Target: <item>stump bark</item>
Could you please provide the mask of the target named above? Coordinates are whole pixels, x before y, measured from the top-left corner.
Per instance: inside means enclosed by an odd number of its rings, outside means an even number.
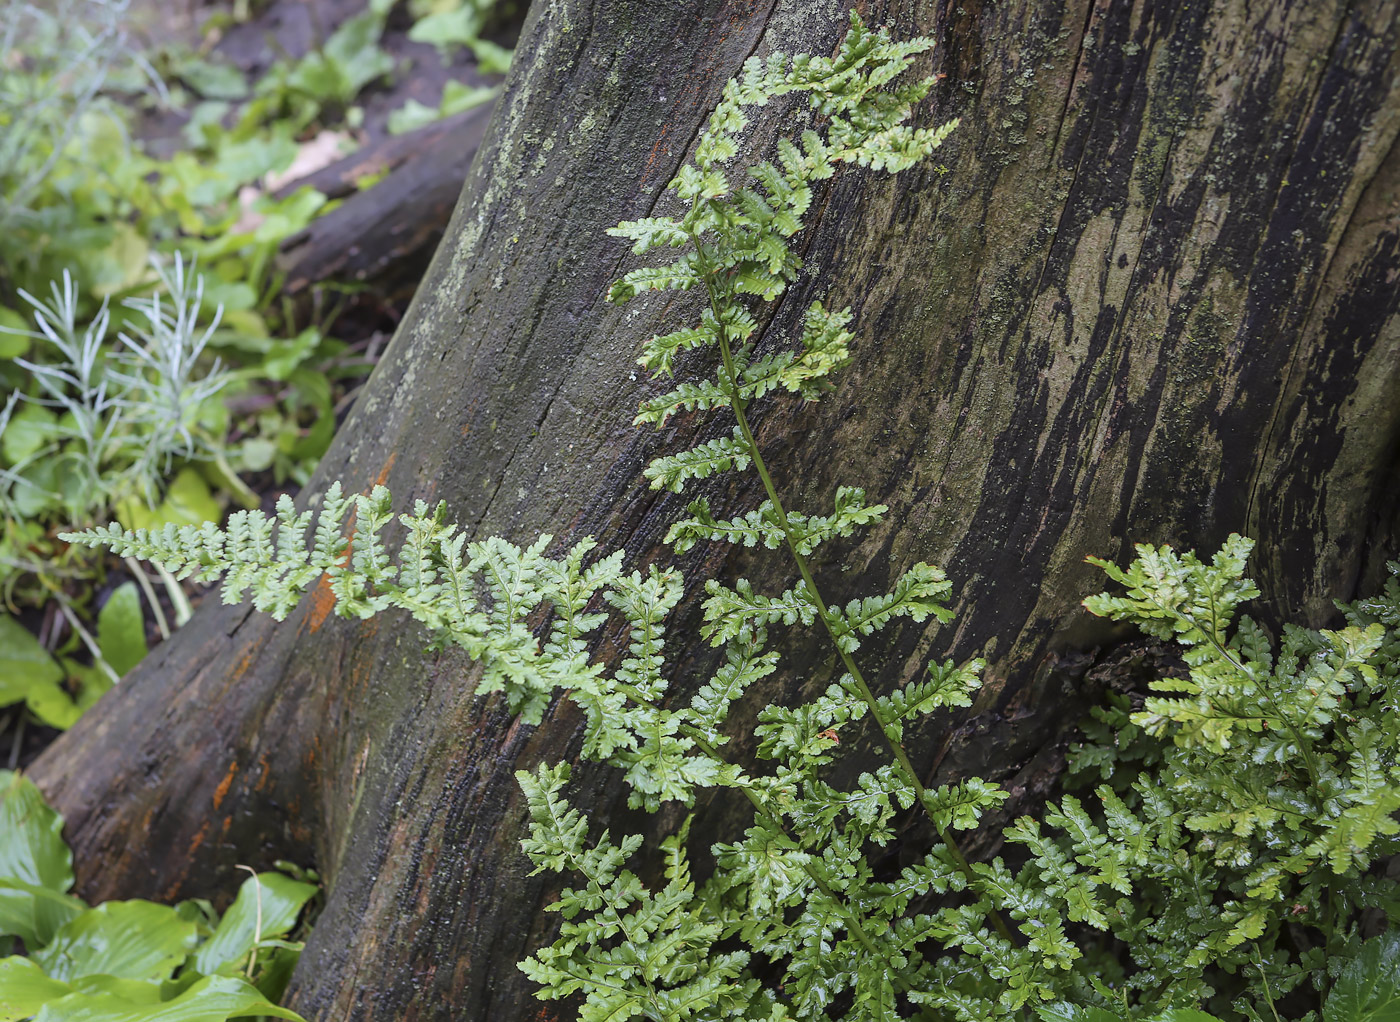
[[[856,309],[858,359],[819,406],[776,399],[753,410],[781,489],[799,509],[821,510],[839,483],[859,485],[893,510],[884,523],[818,566],[839,600],[874,590],[916,559],[945,565],[958,593],[956,625],[902,630],[868,670],[893,685],[931,655],[988,656],[987,686],[974,715],[914,737],[914,757],[931,778],[981,771],[1032,797],[1055,776],[1055,744],[1083,709],[1094,649],[1116,638],[1078,606],[1100,583],[1085,554],[1124,558],[1135,540],[1211,549],[1231,530],[1253,535],[1266,619],[1320,622],[1335,599],[1366,591],[1397,547],[1400,445],[1400,151],[1400,5],[1388,2],[874,1],[860,5],[869,22],[940,41],[930,63],[941,78],[920,119],[963,118],[940,160],[890,179],[847,169],[820,195],[802,242],[808,272],[765,322],[765,343],[781,344],[814,296]],[[524,811],[511,771],[577,752],[577,716],[560,704],[537,729],[510,718],[499,698],[473,699],[473,667],[456,654],[427,655],[423,633],[403,620],[341,621],[318,591],[285,624],[211,602],[39,761],[32,775],[64,815],[85,897],[179,897],[235,889],[234,865],[290,858],[322,870],[327,901],[293,982],[290,1004],[312,1019],[557,1017],[559,1006],[538,1009],[514,963],[549,933],[548,889],[517,849]],[[308,489],[389,483],[400,502],[443,499],[473,534],[596,536],[638,565],[669,558],[659,540],[683,504],[638,482],[653,453],[729,427],[691,416],[657,437],[629,425],[636,401],[650,391],[634,361],[641,341],[695,311],[682,299],[615,310],[601,296],[631,258],[605,227],[667,208],[663,193],[725,82],[747,58],[777,49],[829,51],[846,25],[842,5],[790,0],[536,0],[518,56],[442,244],[391,347]],[[791,582],[782,559],[712,548],[680,560],[689,577],[743,573],[768,590]],[[797,698],[824,679],[824,652],[794,639],[792,667],[758,698]],[[678,690],[707,662],[690,601],[672,632]],[[584,770],[573,794],[601,824],[618,814],[618,778]],[[793,128],[795,110],[774,104],[754,122],[751,153]],[[715,487],[712,502],[740,511],[757,503],[753,491]]]

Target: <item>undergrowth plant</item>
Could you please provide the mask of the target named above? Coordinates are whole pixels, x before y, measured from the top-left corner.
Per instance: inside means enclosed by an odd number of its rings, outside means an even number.
[[[395,67],[379,43],[389,5],[377,2],[339,26],[304,58],[280,60],[255,84],[215,54],[175,42],[142,48],[133,41],[147,12],[122,0],[63,0],[55,4],[0,0],[0,325],[12,331],[0,337],[0,401],[9,392],[35,393],[32,374],[8,361],[18,357],[43,365],[45,350],[22,337],[32,313],[21,292],[45,296],[53,282],[74,281],[76,317],[81,328],[100,320],[108,300],[113,327],[123,326],[123,300],[148,297],[162,282],[149,270],[153,259],[193,258],[204,268],[205,300],[225,313],[207,343],[236,374],[224,395],[245,398],[225,415],[225,430],[238,438],[227,453],[233,469],[303,483],[331,437],[338,378],[363,375],[368,366],[330,335],[326,318],[301,326],[290,308],[279,303],[280,280],[274,257],[283,242],[333,205],[309,186],[279,194],[272,183],[327,132],[351,145],[345,122],[353,100]],[[167,155],[141,138],[142,110],[162,118],[185,117],[180,147]],[[228,479],[229,497],[254,507],[258,499]]]
[[[65,728],[147,650],[146,620],[162,638],[189,616],[189,600],[171,577],[152,578],[131,561],[131,583],[112,586],[103,561],[58,542],[57,532],[116,517],[130,527],[220,520],[228,503],[257,507],[261,499],[241,478],[266,473],[276,484],[304,482],[333,433],[340,380],[363,375],[368,365],[327,333],[326,318],[297,331],[289,308],[277,308],[271,257],[281,242],[325,208],[325,197],[307,188],[282,198],[269,195],[267,175],[285,170],[301,149],[299,132],[330,122],[332,104],[349,99],[394,64],[378,45],[385,14],[377,8],[337,30],[287,88],[341,85],[334,96],[306,95],[293,112],[265,86],[236,113],[231,101],[250,97],[242,72],[180,44],[141,44],[141,20],[158,12],[123,0],[0,0],[0,604],[0,764],[19,762],[31,723]],[[185,149],[158,157],[140,139],[141,109],[165,114],[186,109]]]
[[[177,461],[222,457],[222,435],[214,435],[200,419],[210,402],[231,380],[218,361],[206,365],[200,359],[223,311],[220,307],[202,321],[204,280],[177,255],[171,268],[153,261],[160,287],[149,297],[124,299],[123,305],[136,316],[110,337],[111,315],[105,302],[91,322],[80,322],[77,287],[66,271],[47,301],[21,290],[20,296],[31,308],[35,330],[1,329],[36,341],[36,360],[14,359],[37,383],[36,394],[13,391],[0,417],[5,466],[0,472],[0,510],[10,519],[59,519],[66,522],[86,522],[132,503],[156,508]]]
[[[20,297],[31,307],[33,330],[0,327],[0,336],[21,336],[32,346],[31,358],[14,358],[14,364],[29,374],[33,386],[12,391],[0,410],[0,589],[6,608],[45,607],[71,631],[71,647],[52,650],[4,609],[0,612],[0,710],[12,705],[45,726],[66,728],[146,652],[145,620],[135,580],[114,590],[97,613],[87,612],[83,580],[100,576],[96,557],[56,541],[57,530],[116,516],[129,525],[203,521],[218,517],[219,509],[197,464],[213,465],[219,476],[242,485],[226,461],[220,394],[232,377],[203,351],[218,322],[220,309],[204,315],[203,279],[177,255],[173,265],[152,264],[160,287],[150,296],[123,299],[124,325],[114,326],[108,302],[86,323],[81,317],[79,288],[67,273],[45,300],[21,290]],[[162,634],[170,628],[148,575],[130,562]],[[161,575],[177,624],[189,616],[189,603],[174,578]]]
[[[637,421],[661,425],[678,410],[719,410],[734,421],[730,433],[656,460],[645,470],[653,486],[677,491],[723,472],[754,472],[767,498],[750,512],[724,518],[700,495],[667,537],[679,554],[705,541],[785,550],[795,582],[780,594],[761,593],[747,581],[705,581],[703,637],[720,650],[716,672],[676,693],[666,669],[666,617],[686,592],[676,569],[625,570],[620,552],[595,558],[591,539],[558,551],[548,535],[523,548],[497,536],[469,543],[440,506],[395,516],[387,489],[350,497],[332,485],[317,510],[235,514],[225,531],[212,526],[129,532],[114,525],[65,538],[158,562],[177,575],[223,581],[223,597],[284,617],[323,575],[343,615],[366,617],[398,608],[482,663],[481,692],[499,691],[527,723],[538,723],[559,688],[585,711],[583,756],[621,769],[635,809],[694,804],[706,789],[727,789],[753,809],[749,824],[711,847],[707,876],[692,872],[688,818],[648,860],[643,834],[599,833],[568,799],[568,763],[518,773],[532,820],[523,847],[538,869],[572,877],[553,909],[562,916],[558,939],[521,963],[543,998],[578,998],[586,1022],[632,1019],[903,1020],[1206,1018],[1362,1020],[1391,1017],[1400,983],[1396,934],[1397,892],[1376,866],[1397,849],[1396,651],[1400,648],[1400,587],[1353,609],[1340,631],[1289,630],[1277,657],[1260,627],[1233,615],[1254,588],[1241,576],[1248,542],[1234,537],[1211,564],[1145,547],[1127,571],[1104,565],[1129,595],[1091,599],[1090,608],[1184,643],[1190,678],[1165,680],[1140,712],[1106,714],[1100,741],[1077,752],[1076,766],[1103,775],[1092,799],[1067,796],[1004,829],[1005,854],[971,862],[957,842],[1008,794],[980,777],[929,787],[902,745],[906,728],[936,711],[970,706],[982,663],[937,662],[903,686],[867,680],[859,661],[873,634],[898,619],[947,621],[950,584],[939,569],[919,562],[898,575],[888,592],[837,602],[820,591],[808,559],[821,545],[879,520],[888,510],[851,485],[838,488],[829,511],[791,510],[775,486],[749,424],[751,402],[783,391],[815,401],[850,355],[852,312],[810,304],[794,344],[779,344],[762,325],[763,310],[797,279],[802,266],[789,241],[801,231],[817,184],[845,163],[894,174],[927,157],[953,129],[906,123],[932,82],[901,77],[930,40],[893,41],[855,17],[834,56],[784,55],[749,62],[725,93],[672,186],[681,210],[616,227],[640,255],[661,247],[682,250],[669,263],[630,270],[609,292],[618,303],[656,289],[698,293],[699,320],[649,341],[640,360],[650,370],[686,380],[643,403]],[[771,632],[780,625],[805,628],[836,655],[837,675],[817,699],[758,711],[752,761],[730,755],[726,721],[746,690],[781,667]],[[777,144],[775,158],[737,167],[751,109],[790,95],[808,102],[812,127]],[[593,660],[590,642],[612,614],[626,624],[629,649],[613,666]],[[936,839],[928,848],[903,847],[899,869],[877,861],[919,816]],[[879,752],[855,771],[831,768],[869,730]]]
[[[144,900],[110,901],[91,907],[69,892],[74,883],[70,851],[61,836],[62,821],[25,776],[0,769],[0,1022],[34,1017],[45,1022],[120,1020],[127,1022],[222,1022],[226,1018],[253,1015],[299,1020],[298,1014],[276,1006],[300,954],[301,942],[287,939],[317,888],[302,871],[252,873],[222,918],[205,899],[191,899],[171,907]]]

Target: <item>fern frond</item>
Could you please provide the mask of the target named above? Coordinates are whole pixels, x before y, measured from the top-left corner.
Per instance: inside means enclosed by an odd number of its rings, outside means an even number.
[[[752,988],[737,981],[749,959],[746,952],[717,952],[714,946],[722,930],[696,896],[683,850],[690,823],[663,842],[666,884],[660,890],[648,890],[624,864],[639,849],[643,838],[633,835],[614,845],[605,831],[590,848],[586,844],[587,822],[563,800],[561,792],[570,775],[566,764],[516,773],[529,805],[532,827],[521,845],[539,870],[578,872],[587,883],[584,888],[566,889],[550,908],[564,916],[560,940],[521,962],[521,969],[541,986],[539,997],[565,997],[581,991],[585,996],[579,1018],[599,1022],[637,1016],[681,1019],[715,1010],[725,1015],[743,1007]]]
[[[672,415],[680,411],[705,410],[729,406],[730,394],[718,384],[711,381],[702,381],[698,383],[682,383],[670,392],[645,400],[639,407],[639,412],[633,421],[636,425],[651,423],[659,427],[664,425]]]
[[[690,450],[656,459],[644,471],[644,476],[650,480],[652,489],[667,489],[679,493],[689,480],[707,478],[717,472],[746,469],[751,463],[751,455],[736,426],[732,436],[718,438],[704,443]]]
[[[784,761],[790,768],[805,774],[833,759],[832,752],[839,744],[838,732],[846,723],[863,718],[868,711],[866,704],[852,697],[849,692],[849,678],[832,685],[819,697],[792,708],[771,704],[760,712],[754,733],[759,742],[757,754],[762,758]]]
[[[698,543],[707,540],[725,541],[749,547],[761,543],[770,549],[775,549],[784,543],[784,533],[778,524],[771,502],[766,501],[757,508],[735,519],[723,520],[714,518],[707,498],[699,498],[686,507],[692,517],[675,522],[668,530],[665,540],[679,554],[685,554]]]
[[[696,259],[694,253],[687,253],[673,263],[663,266],[638,268],[629,272],[612,286],[608,294],[608,301],[619,304],[624,303],[639,293],[650,290],[685,290],[703,283],[703,279],[696,270]]]
[[[1088,598],[1083,604],[1093,613],[1119,620],[1132,620],[1147,633],[1163,639],[1179,638],[1185,644],[1213,641],[1224,647],[1228,642],[1226,631],[1239,604],[1259,596],[1259,590],[1242,572],[1254,542],[1232,533],[1208,566],[1201,563],[1192,552],[1180,556],[1168,546],[1156,547],[1137,545],[1138,557],[1126,571],[1109,562],[1091,557],[1086,560],[1103,569],[1110,578],[1128,588],[1127,597],[1114,597],[1102,594]]]
[[[972,695],[981,685],[980,674],[985,665],[982,660],[973,660],[959,667],[950,660],[942,664],[930,663],[927,668],[928,678],[911,682],[887,696],[876,697],[886,732],[893,742],[902,742],[905,722],[943,709],[972,706]]]
[[[733,640],[750,641],[760,628],[775,623],[811,625],[816,618],[816,607],[803,581],[776,597],[768,597],[754,592],[751,583],[740,578],[732,589],[714,580],[706,583],[707,598],[704,602],[704,622],[701,633],[714,647]]]
[[[833,633],[841,649],[849,653],[860,647],[859,635],[868,635],[883,627],[896,617],[907,617],[916,622],[921,622],[932,616],[942,621],[951,620],[952,613],[944,605],[952,587],[942,570],[919,561],[903,574],[889,593],[850,602],[833,622]]]
[[[785,543],[787,535],[779,522],[772,502],[765,500],[759,507],[733,519],[715,519],[707,499],[699,498],[687,507],[692,517],[675,522],[668,531],[666,541],[679,554],[687,552],[699,542],[707,540],[724,541],[749,547],[761,544],[770,549],[777,549]],[[889,510],[884,504],[869,505],[865,503],[865,492],[858,488],[841,486],[837,490],[834,514],[826,516],[808,516],[791,510],[786,513],[787,522],[798,552],[804,556],[810,554],[830,538],[852,535],[857,528],[879,521]]]
[[[608,235],[634,241],[633,253],[639,255],[658,245],[676,247],[686,244],[690,239],[689,233],[673,218],[663,216],[646,218],[635,221],[626,221],[606,230]]]
[[[290,611],[300,596],[322,573],[339,569],[349,543],[339,533],[347,509],[363,498],[342,499],[339,483],[327,491],[312,536],[309,513],[296,514],[289,496],[280,497],[275,517],[256,511],[236,511],[223,531],[209,521],[199,526],[168,524],[158,531],[125,531],[115,524],[75,533],[63,533],[60,538],[74,545],[108,549],[118,555],[156,562],[178,578],[207,582],[224,578],[222,597],[227,604],[240,603],[249,589],[256,588],[259,606],[281,621]]]
[[[1107,929],[1109,925],[1105,907],[1095,891],[1101,882],[1093,876],[1080,871],[1056,841],[1042,834],[1039,822],[1029,817],[1023,817],[1004,832],[1006,840],[1027,846],[1032,855],[1032,861],[1026,868],[1034,871],[1045,894],[1060,901],[1064,905],[1068,918],[1075,922],[1083,922],[1097,929]]]
[[[741,697],[747,688],[772,673],[778,665],[778,654],[773,651],[763,651],[768,637],[763,629],[753,630],[748,642],[735,641],[726,644],[726,660],[707,683],[697,691],[686,714],[687,721],[700,731],[711,745],[718,746],[726,743],[729,739],[717,730],[727,717],[733,704]]]
[[[445,508],[418,503],[413,515],[394,515],[388,489],[345,498],[336,483],[326,493],[312,529],[312,512],[296,513],[289,498],[281,499],[275,517],[252,511],[234,513],[223,531],[213,525],[168,527],[156,533],[123,531],[115,526],[67,535],[69,541],[153,561],[178,576],[213,581],[223,577],[223,600],[235,604],[251,589],[255,607],[283,620],[309,588],[324,576],[338,615],[365,618],[393,607],[405,611],[434,632],[438,641],[459,646],[483,665],[479,692],[504,691],[508,706],[530,723],[537,723],[556,688],[589,688],[599,671],[584,656],[583,637],[601,625],[604,616],[583,611],[596,592],[619,581],[620,554],[584,566],[592,542],[578,545],[558,561],[543,554],[552,539],[546,535],[524,549],[497,537],[470,544],[445,519]],[[557,614],[543,643],[528,620],[543,606]],[[404,527],[405,539],[396,551],[387,546],[382,533],[394,521]],[[353,532],[346,538],[341,532],[349,510],[353,509]]]

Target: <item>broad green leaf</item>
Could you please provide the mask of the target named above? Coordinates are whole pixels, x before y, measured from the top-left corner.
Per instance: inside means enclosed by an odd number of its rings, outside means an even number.
[[[8,614],[0,611],[0,706],[22,701],[35,689],[47,686],[55,686],[64,678],[61,667],[26,628]],[[3,871],[4,859],[0,854],[0,876],[10,875]]]
[[[110,596],[98,614],[98,644],[103,657],[119,675],[126,675],[147,653],[144,618],[142,613],[140,596],[135,582],[127,582],[117,588]]]
[[[276,199],[265,196],[256,203],[255,208],[264,218],[254,231],[254,241],[275,244],[306,227],[328,200],[322,192],[305,185],[283,199]]]
[[[243,73],[233,66],[208,60],[197,56],[191,56],[180,62],[177,73],[179,78],[206,99],[236,100],[246,98],[248,91],[248,85]]]
[[[112,237],[106,245],[85,255],[83,276],[93,294],[99,297],[107,297],[132,287],[143,280],[147,273],[150,247],[145,235],[128,223],[114,224]]]
[[[20,956],[11,956],[0,960],[0,1022],[14,1022],[34,1015],[47,1003],[73,992],[68,985],[50,978],[30,959]]]
[[[336,63],[349,84],[350,92],[342,98],[348,102],[366,85],[393,69],[393,59],[378,46],[384,19],[371,10],[344,21],[332,34],[325,44],[324,53],[327,59]]]
[[[49,945],[34,953],[33,957],[51,977],[67,981],[82,976],[100,974],[135,980],[164,979],[184,960],[196,941],[196,924],[182,918],[173,908],[140,900],[107,902],[83,913],[59,928]]]
[[[1126,1022],[1123,1017],[1113,1012],[1097,1007],[1087,1007],[1063,1002],[1046,1006],[1039,1006],[1035,1009],[1043,1022]]]
[[[0,877],[0,933],[19,937],[25,941],[27,946],[36,947],[46,944],[60,927],[87,909],[87,905],[78,898],[43,886]]]
[[[168,984],[119,978],[107,975],[94,975],[76,978],[71,984],[73,992],[85,994],[98,994],[108,997],[114,997],[138,1004],[159,1004],[164,997],[172,998],[192,983],[175,982],[179,989],[169,989],[173,984]]]
[[[38,518],[49,511],[60,507],[57,495],[60,485],[59,467],[64,460],[60,457],[49,457],[31,461],[22,472],[16,473],[17,477],[10,495],[16,515],[23,519],[31,520]]]
[[[218,149],[216,164],[218,172],[233,187],[258,180],[267,174],[283,171],[295,160],[299,148],[288,125],[281,125],[268,132],[262,132],[246,138],[226,137]]]
[[[221,516],[220,507],[211,494],[208,485],[196,469],[188,467],[181,470],[171,483],[161,504],[152,511],[143,502],[133,499],[125,501],[116,509],[118,519],[130,529],[145,528],[156,529],[168,523],[179,525],[200,525],[207,521],[218,521]]]
[[[21,402],[6,425],[0,440],[0,451],[9,465],[14,465],[35,454],[47,445],[61,437],[57,414],[39,404]]]
[[[446,117],[481,105],[491,101],[498,90],[488,86],[471,87],[455,80],[449,80],[444,87],[440,107],[440,116]]]
[[[1323,1022],[1400,1022],[1400,932],[1392,930],[1364,942],[1360,954],[1343,969],[1323,1009]]]
[[[59,661],[70,683],[78,686],[78,693],[72,701],[80,714],[90,708],[113,684],[109,674],[98,666],[80,663],[70,657],[61,657]],[[33,709],[33,697],[30,704]]]
[[[428,106],[410,97],[401,107],[391,113],[387,122],[387,129],[391,135],[400,135],[434,122],[439,119],[441,115],[438,108]]]
[[[321,332],[316,327],[308,327],[295,337],[279,344],[273,353],[266,358],[263,364],[263,371],[272,379],[278,381],[286,381],[295,369],[313,353],[320,344],[323,338]],[[323,198],[320,193],[312,192],[310,194]]]
[[[1036,1007],[1036,1011],[1044,1022],[1130,1022],[1130,1017],[1099,1007],[1083,1006],[1063,1002],[1052,1005]],[[1145,1022],[1222,1022],[1216,1016],[1194,1009],[1169,1009],[1151,1017]]]
[[[72,887],[71,853],[61,837],[63,819],[46,804],[37,787],[19,772],[0,771],[0,878],[42,886],[61,893]]]
[[[478,64],[478,70],[484,74],[506,74],[510,67],[515,51],[503,47],[487,39],[479,39],[469,44]]]
[[[477,41],[483,24],[483,19],[475,4],[467,3],[453,10],[446,10],[431,14],[418,20],[408,32],[409,40],[434,45],[445,56],[454,45],[468,46]]]
[[[269,1016],[302,1022],[300,1015],[272,1004],[246,981],[232,977],[208,977],[195,983],[179,996],[167,1002],[149,1003],[116,996],[112,992],[94,993],[74,993],[43,1007],[34,1022],[222,1022],[230,1018],[254,1015]]]
[[[234,903],[223,917],[213,935],[199,949],[194,958],[194,966],[201,974],[210,975],[230,964],[241,962],[259,940],[282,936],[293,927],[303,906],[317,891],[314,885],[297,881],[279,873],[261,873],[244,881]]]
[[[259,436],[253,436],[243,441],[238,445],[235,467],[244,472],[259,472],[271,467],[278,452],[277,444],[272,440]]]
[[[367,11],[344,22],[331,36],[321,50],[310,53],[294,68],[287,80],[290,86],[320,100],[349,104],[365,86],[393,70],[393,59],[378,46],[383,20],[372,11]]]
[[[12,934],[36,945],[47,943],[55,931],[86,907],[80,901],[64,894],[73,884],[71,853],[62,838],[62,818],[47,806],[37,788],[22,774],[0,770],[0,935]]]
[[[83,709],[58,685],[34,686],[26,696],[25,703],[30,712],[43,724],[61,730],[66,730],[74,725],[81,716]]]
[[[22,356],[28,351],[31,341],[27,336],[6,332],[7,330],[16,331],[24,331],[30,329],[30,323],[18,313],[7,307],[0,305],[0,358],[9,359]]]

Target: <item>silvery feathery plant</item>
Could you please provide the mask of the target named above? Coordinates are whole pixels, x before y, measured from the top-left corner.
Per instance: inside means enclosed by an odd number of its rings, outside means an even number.
[[[1373,865],[1396,848],[1395,652],[1400,646],[1400,590],[1394,586],[1338,633],[1291,631],[1276,662],[1256,625],[1230,626],[1237,603],[1253,592],[1242,576],[1245,541],[1234,539],[1212,565],[1144,547],[1128,572],[1106,566],[1130,595],[1098,598],[1089,607],[1185,643],[1192,680],[1163,682],[1168,694],[1111,723],[1155,742],[1177,773],[1157,776],[1103,743],[1080,751],[1077,764],[1105,771],[1094,802],[1067,797],[1004,831],[1011,861],[969,862],[956,841],[1007,795],[979,777],[927,787],[901,744],[907,726],[938,709],[970,706],[982,663],[936,663],[902,688],[870,684],[858,660],[871,635],[898,618],[947,620],[948,581],[936,567],[915,563],[884,593],[837,604],[820,593],[807,560],[821,544],[879,520],[889,509],[841,486],[828,513],[790,510],[774,485],[748,422],[749,403],[772,392],[815,400],[850,356],[852,314],[811,304],[792,347],[760,351],[754,303],[775,301],[802,268],[788,241],[802,229],[815,184],[846,163],[894,174],[927,157],[953,129],[906,123],[931,81],[901,79],[928,39],[895,42],[855,17],[834,57],[780,55],[750,63],[728,87],[672,188],[683,211],[617,226],[637,254],[679,248],[678,259],[629,271],[609,292],[620,303],[649,290],[688,289],[704,296],[699,321],[649,341],[641,363],[664,376],[709,357],[710,371],[642,404],[638,421],[661,424],[677,410],[718,410],[734,419],[731,434],[655,460],[645,471],[653,486],[677,491],[721,472],[755,472],[767,498],[749,513],[724,519],[700,496],[667,537],[679,554],[704,541],[785,549],[797,578],[788,591],[765,595],[746,582],[705,581],[703,637],[722,651],[716,672],[679,698],[666,671],[666,618],[686,591],[675,569],[624,570],[621,552],[596,559],[591,539],[554,554],[549,535],[524,548],[497,537],[469,543],[440,507],[395,516],[387,489],[349,498],[333,485],[315,513],[282,500],[275,518],[242,511],[227,526],[128,532],[112,526],[67,538],[158,561],[179,574],[224,582],[223,597],[284,617],[323,575],[345,616],[402,609],[483,663],[482,692],[500,691],[525,721],[538,724],[555,690],[566,689],[586,714],[583,755],[623,770],[634,809],[693,804],[703,789],[730,789],[754,811],[748,826],[712,847],[707,877],[691,873],[687,822],[662,842],[658,881],[643,883],[643,836],[596,833],[567,797],[567,763],[518,773],[532,820],[523,848],[538,868],[577,878],[552,907],[562,918],[559,939],[521,963],[543,998],[579,998],[582,1020],[1002,1019],[1199,1021],[1206,1009],[1249,1020],[1326,1003],[1326,1022],[1366,1018],[1400,983],[1392,937],[1365,939],[1364,919],[1397,915],[1394,885],[1373,876]],[[780,668],[770,629],[805,627],[835,650],[840,674],[816,700],[758,711],[754,762],[730,756],[726,720],[748,688]],[[776,159],[735,168],[750,108],[793,94],[808,99],[817,126],[777,145]],[[938,841],[907,853],[897,873],[872,865],[912,813],[926,816]],[[884,751],[843,787],[831,769],[857,727],[874,727]],[[612,613],[626,622],[630,646],[614,666],[592,660],[589,642]],[[392,550],[383,534],[396,520],[405,538]]]
[[[210,440],[200,434],[195,421],[203,405],[233,379],[216,363],[206,368],[199,363],[221,314],[221,308],[202,326],[203,279],[176,254],[172,267],[152,258],[158,286],[151,296],[124,299],[122,305],[136,314],[111,338],[111,313],[105,301],[91,321],[80,323],[78,288],[65,270],[61,285],[54,281],[47,301],[21,290],[20,295],[30,305],[36,330],[0,329],[24,335],[38,343],[34,360],[13,359],[37,384],[37,394],[12,393],[0,415],[0,436],[11,428],[23,428],[25,441],[10,448],[22,453],[0,476],[0,499],[14,518],[39,518],[47,507],[59,508],[69,522],[85,524],[133,495],[154,504],[175,459],[200,458],[214,453]]]

